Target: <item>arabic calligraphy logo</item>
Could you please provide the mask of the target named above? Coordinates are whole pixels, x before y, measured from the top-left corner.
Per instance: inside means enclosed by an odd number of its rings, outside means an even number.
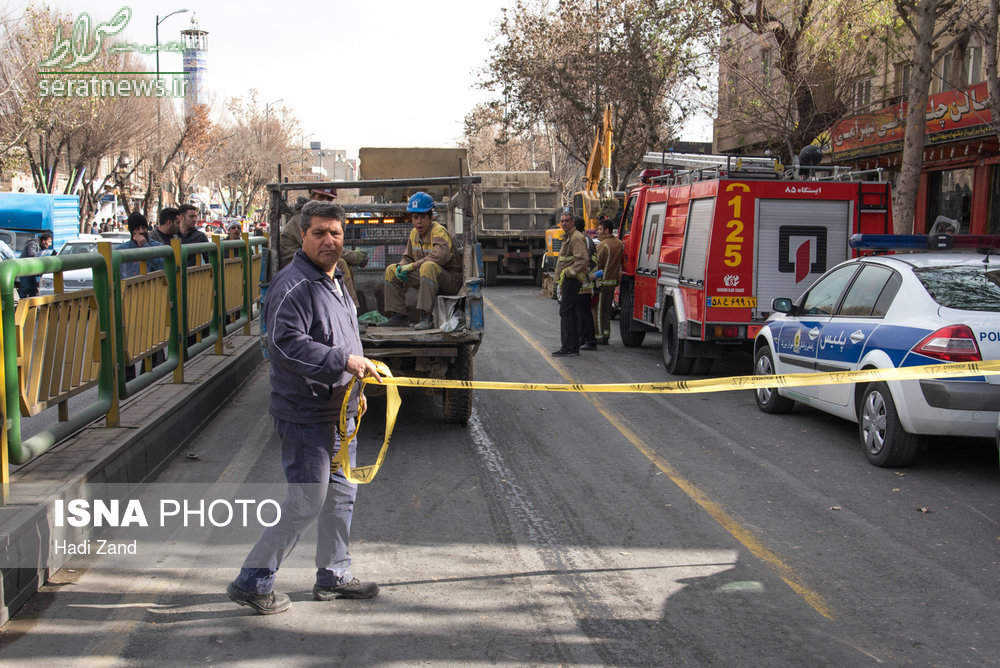
[[[793,273],[795,277],[795,284],[800,283],[811,274],[819,274],[825,272],[827,267],[827,228],[820,226],[806,226],[787,225],[779,227],[778,271],[782,273]]]
[[[130,7],[121,7],[108,22],[99,23],[91,33],[91,19],[88,13],[79,14],[68,37],[62,36],[62,26],[57,27],[53,48],[48,58],[41,63],[41,67],[46,68],[63,66],[70,69],[93,62],[101,50],[103,37],[116,35],[123,31],[131,19],[132,11]]]
[[[800,352],[801,344],[801,328],[795,332],[793,343],[793,352],[798,353]]]

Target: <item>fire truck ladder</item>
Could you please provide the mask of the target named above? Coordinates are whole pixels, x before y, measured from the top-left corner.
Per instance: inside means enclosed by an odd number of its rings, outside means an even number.
[[[644,162],[651,165],[670,166],[687,168],[690,172],[703,172],[711,170],[718,176],[737,173],[762,177],[780,175],[784,168],[777,158],[724,155],[713,155],[686,153],[669,152],[647,152],[643,158]]]

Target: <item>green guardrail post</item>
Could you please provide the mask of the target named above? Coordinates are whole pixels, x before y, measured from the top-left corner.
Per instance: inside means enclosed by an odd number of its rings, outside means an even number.
[[[124,365],[120,357],[123,345],[122,319],[117,316],[116,304],[111,294],[111,286],[120,282],[120,276],[112,276],[111,268],[115,265],[112,260],[112,244],[106,241],[98,242],[98,252],[105,261],[105,271],[108,279],[104,285],[99,286],[95,274],[94,289],[100,309],[105,312],[111,325],[106,332],[105,340],[110,353],[108,360],[112,371],[110,394],[111,404],[106,417],[107,427],[118,427],[120,423],[119,384],[124,382]],[[105,377],[105,365],[102,360],[100,376]],[[102,342],[102,356],[105,350]]]
[[[251,332],[250,324],[252,319],[252,257],[252,248],[250,244],[250,236],[248,232],[245,232],[241,235],[244,242],[244,247],[241,252],[243,260],[243,269],[244,297],[242,310],[245,321],[243,327],[243,334],[248,337]]]
[[[173,251],[175,263],[175,274],[174,278],[176,289],[176,299],[173,305],[178,326],[174,333],[178,352],[178,363],[174,371],[174,384],[180,384],[184,382],[183,366],[187,356],[186,351],[187,336],[186,331],[187,320],[186,285],[186,264],[182,267],[181,241],[177,238],[172,238],[170,244]]]
[[[213,354],[222,355],[224,351],[223,342],[225,331],[226,308],[225,295],[225,259],[223,255],[222,236],[213,232],[211,240],[216,246],[218,260],[215,272],[216,311],[214,319],[219,334],[216,339]]]

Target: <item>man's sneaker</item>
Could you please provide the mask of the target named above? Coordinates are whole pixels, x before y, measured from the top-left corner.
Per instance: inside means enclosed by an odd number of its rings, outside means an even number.
[[[568,351],[560,349],[551,353],[551,357],[561,357],[578,356],[580,352],[576,351]]]
[[[277,594],[273,592],[263,595],[254,594],[243,590],[233,582],[228,585],[226,592],[229,598],[237,604],[253,608],[258,614],[265,615],[277,614],[288,610],[291,606],[291,602],[288,596],[284,594]]]
[[[422,312],[420,321],[415,325],[414,329],[418,331],[425,330],[433,329],[434,327],[433,316],[429,313]]]
[[[379,586],[373,582],[362,582],[356,577],[349,582],[345,584],[329,587],[318,585],[314,585],[313,590],[313,595],[316,601],[327,601],[339,598],[356,599],[368,599],[373,598],[379,594]]]
[[[581,346],[580,350],[587,351],[596,351],[597,347],[596,343],[586,343]]]
[[[409,327],[409,322],[407,318],[404,314],[394,313],[388,319],[378,325],[382,327]]]

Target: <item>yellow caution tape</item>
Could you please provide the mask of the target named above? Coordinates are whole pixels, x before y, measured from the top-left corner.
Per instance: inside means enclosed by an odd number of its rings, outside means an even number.
[[[332,459],[332,473],[341,468],[346,479],[352,483],[361,484],[371,482],[384,460],[401,402],[397,387],[387,382],[393,379],[390,369],[383,362],[372,360],[386,385],[386,414],[385,437],[375,463],[367,466],[352,466],[350,459],[350,444],[357,436],[363,414],[360,410],[356,419],[354,431],[348,434],[348,419],[347,414],[349,402],[354,386],[360,379],[365,385],[369,382],[378,382],[373,379],[353,377],[344,396],[338,427],[340,446]]]
[[[670,381],[650,383],[585,384],[551,383],[524,383],[489,381],[468,381],[401,377],[384,379],[384,384],[389,385],[435,389],[451,388],[536,391],[618,393],[698,393],[781,387],[793,387],[892,380],[908,380],[924,378],[963,377],[1000,374],[1000,359],[978,362],[964,362],[886,369],[876,369],[822,373],[805,373],[774,375],[752,375],[684,381]],[[375,381],[366,379],[366,383]]]
[[[375,361],[387,393],[386,436],[375,465],[354,468],[350,466],[347,444],[356,436],[360,420],[360,414],[354,432],[348,436],[346,414],[350,390],[359,379],[355,378],[345,397],[340,420],[341,447],[334,459],[334,468],[340,465],[349,481],[357,483],[368,483],[373,478],[384,458],[400,405],[398,387],[413,387],[429,389],[463,389],[603,393],[700,393],[783,387],[796,387],[881,381],[914,380],[924,378],[963,378],[988,375],[1000,375],[1000,360],[988,360],[979,362],[949,363],[908,367],[820,373],[804,373],[773,375],[752,375],[694,380],[644,383],[579,384],[561,383],[525,383],[490,381],[471,381],[400,377],[393,377],[386,366],[380,362]],[[379,382],[367,377],[359,380],[365,384]]]

